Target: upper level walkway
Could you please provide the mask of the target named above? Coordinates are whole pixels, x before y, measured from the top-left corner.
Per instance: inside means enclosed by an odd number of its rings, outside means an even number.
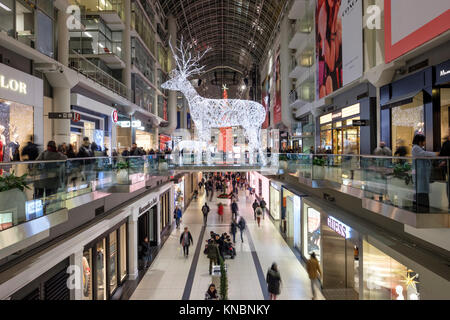
[[[264,165],[257,161],[252,164],[246,154],[238,155],[215,154],[209,162],[203,157],[196,157],[192,154],[185,153],[181,156],[175,155],[131,157],[105,157],[81,159],[71,159],[62,161],[0,163],[0,251],[16,239],[17,231],[11,230],[18,226],[22,228],[19,233],[34,228],[42,229],[49,228],[61,217],[51,214],[69,209],[78,203],[87,202],[104,193],[129,193],[149,186],[151,181],[160,176],[170,177],[183,172],[232,171],[258,171],[267,176],[286,174],[293,176],[301,183],[312,188],[330,188],[353,196],[361,200],[363,208],[416,228],[450,228],[449,207],[449,158],[401,158],[354,155],[269,154],[267,156],[268,162]],[[26,225],[30,221],[34,225]]]

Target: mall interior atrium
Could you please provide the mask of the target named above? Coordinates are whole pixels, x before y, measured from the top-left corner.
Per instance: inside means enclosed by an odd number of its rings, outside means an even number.
[[[450,300],[450,0],[0,0],[0,300],[310,300],[382,300]]]

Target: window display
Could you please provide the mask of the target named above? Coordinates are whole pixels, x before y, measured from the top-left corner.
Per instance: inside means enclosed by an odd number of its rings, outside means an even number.
[[[175,206],[178,206],[184,213],[184,182],[185,180],[183,176],[181,183],[175,184],[174,189],[174,202]]]
[[[34,120],[33,107],[10,101],[0,100],[0,162],[20,161],[20,154],[22,149],[27,143],[29,138],[34,132]]]
[[[89,250],[84,251],[82,260],[83,274],[82,273],[83,281],[83,300],[92,300],[92,274],[91,270],[92,262],[92,248],[87,249]]]
[[[106,256],[105,252],[106,244],[106,239],[102,239],[97,243],[96,248],[96,275],[95,273],[96,279],[96,291],[95,300],[106,300],[106,292],[105,288],[106,282]]]
[[[306,204],[304,204],[303,223],[305,229],[303,243],[304,241],[303,252],[304,256],[309,259],[310,253],[314,252],[319,262],[321,259],[321,227],[320,229],[321,221],[321,216],[320,212]]]
[[[272,184],[270,187],[270,213],[273,219],[275,220],[279,220],[280,218],[280,191],[276,189]]]
[[[117,287],[118,284],[117,277],[117,233],[115,230],[114,232],[110,233],[109,238],[109,286],[110,294],[112,294]]]
[[[424,127],[425,123],[424,117],[423,92],[422,92],[415,96],[412,103],[399,106],[391,109],[392,125],[392,149],[395,154],[399,147],[406,147],[407,154],[404,156],[411,156],[412,141],[415,135],[419,133],[425,134]]]
[[[120,227],[119,231],[120,251],[120,281],[122,281],[126,278],[127,274],[127,225],[125,224]]]
[[[419,275],[373,246],[364,240],[363,245],[364,299],[369,300],[420,300],[420,284]]]

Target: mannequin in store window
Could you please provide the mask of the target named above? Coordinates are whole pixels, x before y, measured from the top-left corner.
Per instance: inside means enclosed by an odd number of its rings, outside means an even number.
[[[0,125],[0,162],[3,162],[4,160],[4,151],[6,144],[6,138],[4,134],[5,128],[3,125]]]
[[[10,157],[11,161],[20,161],[20,153],[19,151],[20,147],[20,143],[18,142],[19,136],[17,129],[15,126],[12,126],[12,138],[10,143],[8,144],[10,152]]]

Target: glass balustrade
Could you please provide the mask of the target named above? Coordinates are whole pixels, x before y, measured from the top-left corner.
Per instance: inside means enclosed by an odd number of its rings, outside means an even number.
[[[139,157],[102,157],[61,161],[0,163],[0,231],[14,226],[52,213],[67,207],[67,201],[76,197],[96,191],[108,192],[109,188],[117,186],[133,186],[157,176],[172,175],[174,171],[200,170],[207,168],[246,170],[272,170],[270,174],[289,174],[303,180],[321,181],[336,185],[351,187],[363,191],[363,197],[416,213],[448,213],[449,201],[449,172],[450,158],[407,158],[366,156],[356,155],[266,154],[267,161],[264,166],[258,155],[251,156],[248,152],[235,153],[213,152],[209,159],[205,152],[196,154],[184,151],[165,155],[151,155]]]

